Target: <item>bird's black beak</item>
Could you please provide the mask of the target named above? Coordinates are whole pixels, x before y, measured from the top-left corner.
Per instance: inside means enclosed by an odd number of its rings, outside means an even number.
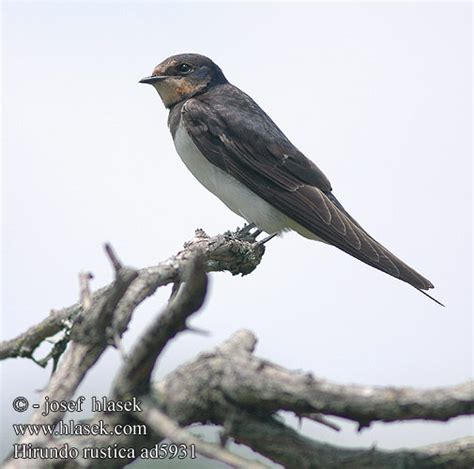
[[[157,75],[159,76],[151,76],[144,78],[139,81],[139,83],[146,84],[152,84],[152,85],[157,82],[167,78],[166,76],[161,76]]]

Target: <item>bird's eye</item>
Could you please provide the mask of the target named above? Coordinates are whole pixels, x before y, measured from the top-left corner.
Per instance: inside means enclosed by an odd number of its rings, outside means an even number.
[[[189,64],[185,63],[181,63],[178,67],[178,71],[183,74],[189,73],[192,69],[192,68]]]

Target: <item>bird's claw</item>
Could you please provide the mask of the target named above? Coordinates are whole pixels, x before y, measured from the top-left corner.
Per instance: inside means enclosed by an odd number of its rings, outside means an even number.
[[[272,239],[276,236],[278,235],[278,233],[274,233],[270,235],[269,235],[263,239],[257,242],[257,245],[260,246],[264,245],[266,243]]]
[[[235,237],[241,240],[248,241],[253,243],[257,243],[259,246],[263,245],[277,235],[277,233],[272,234],[266,237],[260,241],[257,241],[257,237],[264,231],[256,227],[255,223],[249,223],[242,228],[237,230],[234,234]],[[256,228],[253,232],[250,230]]]
[[[235,233],[236,237],[240,238],[244,237],[249,234],[252,229],[256,227],[257,226],[253,223],[251,223],[244,225],[242,228],[238,229],[237,229]]]
[[[262,230],[258,229],[254,223],[250,223],[241,228],[242,229],[237,229],[235,233],[234,234],[235,237],[241,240],[246,241],[253,243],[257,242],[257,238],[262,232]],[[254,232],[250,231],[253,229],[256,228]]]

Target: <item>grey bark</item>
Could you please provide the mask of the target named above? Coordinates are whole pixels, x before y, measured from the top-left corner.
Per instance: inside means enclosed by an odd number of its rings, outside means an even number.
[[[89,274],[81,274],[81,301],[73,306],[54,312],[46,319],[16,338],[0,344],[0,358],[30,357],[43,366],[51,359],[59,364],[42,395],[58,400],[72,398],[82,380],[109,345],[121,348],[120,338],[126,330],[135,308],[162,285],[174,283],[172,296],[166,306],[123,359],[112,386],[110,397],[123,400],[138,397],[143,404],[142,412],[103,413],[95,415],[90,424],[102,421],[110,425],[144,422],[148,430],[146,435],[51,437],[44,435],[22,437],[19,442],[38,446],[59,447],[66,443],[79,449],[114,444],[134,448],[153,445],[167,438],[174,442],[195,445],[197,452],[232,467],[245,468],[261,468],[266,466],[231,453],[225,446],[229,439],[249,447],[271,460],[288,468],[416,468],[431,467],[462,468],[474,465],[474,441],[469,438],[412,450],[387,451],[376,449],[348,449],[317,442],[303,436],[276,417],[278,411],[284,410],[338,429],[326,416],[344,417],[355,422],[362,428],[375,421],[391,422],[418,419],[441,421],[474,412],[473,382],[445,388],[422,390],[335,384],[312,376],[288,370],[254,355],[256,337],[249,331],[240,331],[215,350],[201,355],[176,370],[159,383],[152,384],[150,379],[158,357],[167,343],[183,330],[191,330],[186,320],[201,307],[207,291],[207,272],[225,270],[235,274],[248,274],[259,265],[265,247],[246,234],[244,238],[233,233],[209,237],[199,229],[194,237],[178,254],[155,266],[139,270],[124,267],[109,245],[106,250],[115,271],[115,281],[92,294],[89,289]],[[82,459],[61,461],[8,459],[3,467],[123,467],[137,456],[98,461]],[[184,428],[195,423],[212,423],[222,427],[220,444],[205,443]],[[65,332],[63,338],[44,359],[38,361],[33,354],[39,343],[61,331]],[[31,423],[55,423],[65,415],[57,412],[43,418],[40,410],[33,414]]]

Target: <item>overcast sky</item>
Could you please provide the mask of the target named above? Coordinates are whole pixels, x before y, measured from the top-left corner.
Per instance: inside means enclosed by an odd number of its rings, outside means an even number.
[[[455,384],[471,378],[472,325],[471,4],[237,3],[3,3],[3,154],[2,335],[8,339],[43,319],[51,309],[70,305],[78,299],[78,271],[93,271],[95,288],[110,282],[113,274],[101,246],[109,240],[125,263],[138,267],[154,264],[177,252],[198,226],[213,235],[244,223],[190,175],[175,152],[166,123],[167,113],[153,88],[138,84],[164,57],[181,52],[197,52],[210,56],[223,70],[229,80],[252,96],[295,144],[326,173],[339,200],[372,235],[436,285],[433,295],[447,305],[443,309],[408,285],[371,268],[336,249],[292,234],[271,241],[260,268],[244,279],[226,273],[212,274],[209,300],[192,324],[213,332],[210,337],[182,334],[167,348],[156,373],[158,379],[199,352],[213,348],[238,329],[249,328],[260,338],[256,354],[284,366],[342,383],[428,387]],[[312,422],[303,422],[302,432],[319,440],[349,446],[411,447],[459,437],[471,432],[467,418],[444,424],[413,423],[376,425],[360,433],[348,422],[339,434]],[[50,373],[26,360],[9,360],[3,366],[2,428],[27,419],[28,414],[14,414],[8,402],[20,394],[35,400],[35,391],[45,385]],[[107,394],[120,356],[109,350],[79,389],[83,395]],[[166,288],[138,309],[124,341],[128,347],[157,312],[169,292]],[[12,432],[4,431],[2,456],[11,448]]]

